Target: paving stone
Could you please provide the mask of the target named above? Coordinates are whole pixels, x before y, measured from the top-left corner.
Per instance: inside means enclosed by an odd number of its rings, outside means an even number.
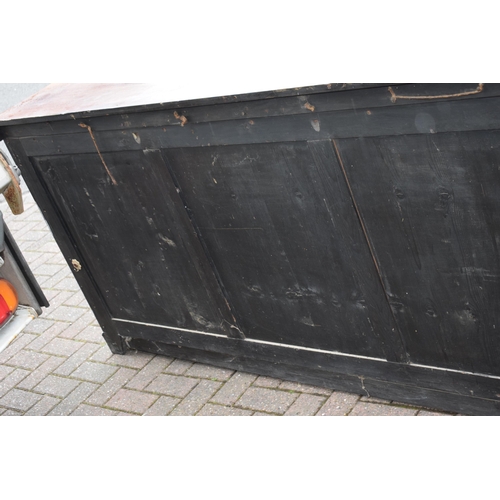
[[[51,277],[47,280],[43,282],[44,289],[48,289],[52,288],[63,279],[71,275],[71,272],[69,268],[63,268],[57,273]],[[53,242],[47,242],[40,245],[31,245],[30,248],[32,250],[39,249],[37,250],[43,251],[43,249],[51,246]]]
[[[276,388],[280,386],[280,385],[283,381],[282,380],[269,377],[265,376],[258,376],[256,380],[254,381],[253,385],[261,387],[274,388]]]
[[[65,416],[70,414],[98,388],[99,385],[88,382],[83,382],[77,387],[55,407],[50,411],[49,416]]]
[[[234,370],[226,369],[198,363],[195,364],[188,368],[184,375],[214,380],[224,381],[228,380],[234,374]]]
[[[105,342],[103,336],[102,328],[91,325],[86,327],[79,333],[74,337],[76,340],[96,343],[101,344]]]
[[[8,226],[11,232],[16,235],[16,240],[23,234],[28,231],[36,225],[35,221],[30,222],[23,220],[16,220],[16,219],[12,221],[9,221]]]
[[[354,407],[348,416],[415,416],[418,410],[407,408],[387,405],[376,403],[371,403],[359,401]]]
[[[47,264],[45,263],[36,267],[32,266],[31,267],[31,268],[36,276],[52,276],[56,273],[61,270],[63,266],[62,265],[54,264]]]
[[[127,389],[120,389],[106,404],[106,406],[120,410],[142,414],[158,399],[157,395],[145,393]]]
[[[50,256],[48,260],[45,262],[50,263],[63,264],[67,265],[67,264],[66,260],[62,254],[58,252],[59,253],[47,253],[49,254],[46,254]]]
[[[297,399],[287,411],[286,410],[285,416],[314,416],[325,401],[325,396],[320,396],[309,394],[303,394],[305,393],[299,395]]]
[[[50,304],[50,308],[45,308],[44,313],[44,317],[49,319],[60,320],[66,320],[63,318],[53,317],[52,313],[57,310],[63,305],[66,300],[72,296],[73,292],[63,291],[47,290],[46,296]]]
[[[251,416],[253,412],[248,410],[215,404],[207,403],[195,416]]]
[[[180,397],[184,397],[198,384],[199,380],[197,379],[180,376],[161,374],[153,380],[153,382],[146,387],[145,391],[155,392],[171,396]]]
[[[95,362],[83,362],[71,375],[72,378],[82,379],[87,381],[99,383],[103,383],[113,374],[118,370],[118,367]]]
[[[95,352],[89,359],[90,361],[105,362],[109,360],[113,355],[110,349],[107,345],[104,345]]]
[[[51,354],[63,356],[70,356],[82,347],[82,343],[68,339],[58,338],[53,338],[47,345],[43,346],[42,351]]]
[[[7,364],[10,365],[30,370],[34,370],[50,357],[48,355],[32,351],[21,350],[13,356],[8,360]]]
[[[223,383],[210,380],[201,380],[198,384],[177,406],[171,413],[172,416],[191,416],[196,414],[220,387]]]
[[[211,399],[212,402],[219,403],[225,405],[233,405],[239,398],[251,385],[257,377],[256,375],[243,372],[236,372]]]
[[[26,412],[30,408],[38,401],[43,397],[41,395],[26,391],[16,389],[12,389],[1,398],[0,399],[0,405],[6,407],[20,411]]]
[[[43,244],[38,250],[41,252],[46,253],[57,253],[61,252],[56,242],[52,240]]]
[[[23,380],[31,373],[27,370],[22,369],[18,368],[12,372],[5,377],[0,383],[0,397],[4,395],[19,384]]]
[[[0,365],[0,381],[2,380],[13,371],[14,371],[15,368],[3,365]]]
[[[142,352],[128,352],[126,355],[114,354],[106,360],[108,363],[126,367],[140,369],[144,367],[155,355],[153,354]]]
[[[56,289],[68,291],[75,291],[80,290],[80,288],[77,282],[73,276],[69,277],[66,277],[61,280],[52,287]]]
[[[85,404],[80,404],[69,416],[115,416],[117,412],[104,408],[92,406]]]
[[[332,394],[333,390],[314,386],[303,384],[297,382],[283,381],[279,386],[280,389],[286,390],[290,390],[296,392],[329,396]]]
[[[291,405],[297,399],[298,395],[282,391],[269,389],[270,388],[249,387],[236,403],[236,406],[257,411],[261,411],[273,413],[284,414]]]
[[[18,352],[38,338],[38,336],[33,334],[27,333],[21,333],[9,346],[0,353],[0,364],[7,362],[11,358]]]
[[[52,396],[44,395],[27,413],[26,411],[25,416],[44,416],[48,414],[55,406],[61,402],[61,399]]]
[[[100,387],[88,398],[87,403],[94,405],[103,405],[107,401],[133,377],[138,372],[135,370],[122,367]]]
[[[22,412],[20,412],[13,410],[7,410],[1,415],[4,416],[21,416],[23,415]]]
[[[24,332],[40,334],[46,331],[50,327],[54,324],[54,320],[49,320],[42,317],[38,317],[32,321],[25,327]]]
[[[72,339],[79,335],[83,330],[91,324],[94,319],[94,315],[90,311],[86,311],[79,319],[69,324],[66,323],[67,327],[59,334],[59,337]],[[104,341],[101,336],[101,343],[105,342]]]
[[[77,305],[80,307],[86,308],[90,308],[90,307],[86,299],[85,298]]]
[[[47,394],[59,397],[65,397],[77,387],[81,383],[78,381],[53,375],[49,375],[37,385],[32,389],[35,391],[43,394]]]
[[[51,234],[47,233],[41,236],[38,240],[24,241],[18,242],[22,252],[27,251],[42,251],[45,246],[51,242],[52,238]]]
[[[44,293],[49,303],[58,296],[61,292],[60,290],[46,289],[44,289]],[[58,306],[60,303],[62,302],[58,302]],[[48,309],[44,309],[45,312]]]
[[[158,400],[142,415],[147,416],[165,416],[169,414],[182,399],[175,398],[168,396],[160,396]]]
[[[131,389],[142,390],[168,366],[173,360],[173,358],[157,355],[143,368],[127,383],[126,387]]]
[[[99,345],[87,343],[82,343],[81,348],[63,362],[58,368],[54,370],[54,374],[67,376],[71,374],[75,370],[84,362],[96,351],[99,349]]]
[[[29,343],[29,350],[36,350],[40,351],[52,340],[57,337],[60,333],[68,327],[68,323],[58,322],[54,322],[54,324],[50,327],[42,334],[37,337]]]
[[[64,362],[64,358],[56,357],[57,356],[52,356],[48,359],[34,371],[17,385],[18,389],[19,388],[30,390],[32,389],[43,380],[44,380],[47,375],[51,373],[57,368]]]
[[[44,239],[47,235],[48,234],[44,231],[36,231],[30,230],[32,231],[27,231],[22,235],[21,240],[24,241],[39,241]]]
[[[193,363],[188,361],[177,359],[175,359],[165,370],[166,373],[182,375],[183,374],[193,365]]]
[[[85,299],[84,294],[78,289],[73,295],[64,302],[64,305],[70,306],[79,306]]]
[[[343,416],[349,414],[354,406],[359,400],[359,396],[353,394],[342,392],[334,392],[317,413],[317,416]]]
[[[70,307],[63,305],[61,305],[54,310],[49,312],[46,316],[47,318],[54,319],[60,321],[74,322],[85,313],[84,309],[77,307]],[[67,292],[61,292],[66,293]]]
[[[45,254],[41,252],[35,251],[24,251],[23,254],[28,264],[33,271],[36,267],[44,263],[49,263],[50,259],[52,258],[52,254]],[[36,271],[34,273],[36,278]]]

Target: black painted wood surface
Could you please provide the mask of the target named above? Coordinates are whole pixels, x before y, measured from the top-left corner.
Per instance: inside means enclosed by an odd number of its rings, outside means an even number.
[[[82,267],[74,273],[95,312],[113,352],[141,349],[339,389],[470,414],[500,414],[499,312],[500,246],[500,85],[487,84],[419,85],[327,86],[245,96],[147,105],[42,117],[19,117],[0,124],[0,130],[70,264],[76,258]]]

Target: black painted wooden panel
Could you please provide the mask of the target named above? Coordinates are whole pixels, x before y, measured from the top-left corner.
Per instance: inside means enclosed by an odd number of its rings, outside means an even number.
[[[430,99],[392,99],[387,87],[353,89],[337,92],[303,90],[282,97],[277,93],[240,99],[221,99],[101,112],[81,113],[78,119],[32,119],[1,130],[68,259],[74,250],[83,267],[77,274],[115,352],[136,348],[381,397],[475,414],[498,414],[500,410],[499,316],[500,244],[500,112],[499,86],[486,84],[480,92],[464,96],[475,84],[393,86],[397,96],[422,96]],[[188,119],[183,127],[172,111],[177,110]],[[116,185],[97,154],[101,152]],[[243,340],[226,338],[246,334]],[[83,120],[93,131],[80,127]]]
[[[496,98],[475,99],[438,102],[424,101],[418,105],[399,106],[395,104],[379,108],[360,110],[321,111],[283,116],[273,116],[251,119],[230,120],[189,124],[179,124],[161,127],[150,127],[134,130],[96,131],[94,135],[101,152],[240,144],[253,144],[273,142],[291,142],[309,140],[328,140],[334,138],[346,138],[403,135],[475,130],[500,129],[500,99]],[[86,130],[79,127],[79,122],[71,121],[67,127],[81,130],[81,133],[54,134],[50,136],[37,136],[22,138],[21,142],[28,156],[91,153],[95,151],[95,145]]]
[[[322,141],[239,146],[172,149],[163,151],[186,204],[193,215],[246,337],[276,342],[399,360],[404,359],[404,351],[355,212],[331,142]]]
[[[66,220],[71,232],[83,255],[84,260],[102,295],[112,316],[122,319],[164,324],[176,327],[223,333],[231,331],[232,320],[211,268],[197,239],[190,227],[189,221],[158,151],[130,152],[103,155],[105,161],[118,185],[113,184],[97,154],[68,157],[48,157],[34,161],[43,175],[54,201]]]
[[[473,132],[337,141],[345,168],[382,272],[386,288],[412,362],[452,368],[473,372],[500,374],[500,131]]]
[[[116,114],[110,111],[104,116],[97,116],[69,122],[65,120],[52,120],[51,122],[16,125],[9,125],[8,135],[12,137],[23,137],[64,134],[82,132],[78,124],[83,120],[96,132],[110,130],[122,132],[126,130],[139,133],[145,128],[156,127],[179,126],[180,122],[174,113],[185,116],[188,124],[193,124],[231,120],[245,120],[275,116],[288,116],[297,114],[308,115],[334,111],[354,110],[359,116],[380,107],[421,106],[423,101],[417,99],[397,99],[393,103],[388,86],[377,88],[353,89],[341,92],[326,92],[309,95],[279,97],[248,102],[232,102],[223,104],[203,105],[194,106],[189,102],[159,110],[127,112]],[[405,96],[428,97],[458,93],[477,88],[477,84],[408,84],[390,87],[396,95]],[[482,99],[486,97],[500,96],[500,84],[486,84],[480,93],[456,99]],[[431,99],[431,103],[446,102],[446,98]]]

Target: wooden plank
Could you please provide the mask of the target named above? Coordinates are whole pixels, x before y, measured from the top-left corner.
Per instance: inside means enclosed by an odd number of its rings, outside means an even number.
[[[325,140],[336,138],[370,137],[391,135],[428,134],[456,131],[500,129],[500,98],[485,98],[442,102],[426,102],[418,106],[398,106],[373,109],[370,113],[353,110],[319,113],[313,112],[308,115],[282,116],[192,124],[148,128],[134,131],[128,130],[95,132],[95,138],[102,152],[115,151],[222,145]],[[29,156],[90,153],[95,151],[95,146],[87,132],[83,128],[81,134],[66,134],[20,139],[23,147]],[[79,127],[74,122],[68,122],[74,127]]]
[[[500,137],[500,86],[486,86],[472,95],[466,85],[401,86],[354,89],[336,93],[320,88],[245,96],[232,96],[198,101],[80,113],[73,119],[33,119],[29,126],[10,124],[0,132],[18,149],[15,157],[69,260],[76,258],[83,268],[76,275],[97,314],[114,352],[138,348],[257,372],[400,401],[473,414],[499,414],[500,339],[496,332],[499,320],[500,240],[500,182],[498,176]],[[250,336],[244,341],[228,339],[233,324]],[[145,292],[152,283],[166,300],[160,304]],[[204,321],[193,319],[191,303],[201,304],[195,312]],[[144,255],[144,268],[132,259]],[[126,305],[125,286],[133,287]],[[341,165],[330,140],[335,140]]]
[[[122,339],[118,334],[105,303],[92,277],[88,271],[88,267],[84,265],[78,272],[72,264],[73,260],[79,263],[84,263],[83,258],[75,241],[71,236],[67,223],[54,201],[50,196],[48,187],[38,171],[24,152],[18,140],[14,139],[8,139],[6,144],[16,163],[22,171],[23,178],[27,183],[34,198],[50,228],[73,274],[93,311],[103,331],[103,336],[112,352],[122,354],[128,350]]]
[[[500,381],[497,377],[443,369],[427,365],[420,366],[391,362],[380,359],[348,355],[340,353],[316,350],[289,345],[237,339],[229,341],[219,336],[202,335],[192,332],[175,330],[155,325],[145,325],[137,323],[115,320],[115,324],[122,336],[129,338],[128,342],[138,339],[155,343],[162,343],[211,352],[218,352],[228,357],[238,355],[261,360],[262,362],[284,364],[295,367],[296,372],[308,368],[315,369],[322,373],[323,384],[329,380],[330,376],[368,378],[382,382],[395,383],[402,385],[447,392],[451,394],[488,399],[500,402],[500,394],[499,389]]]
[[[57,117],[62,115],[85,116],[93,112],[101,113],[120,112],[126,109],[132,110],[141,109],[153,110],[184,101],[190,101],[191,105],[202,104],[215,104],[225,102],[235,102],[270,98],[281,95],[286,96],[329,91],[341,91],[350,89],[376,86],[382,84],[329,84],[269,91],[268,84],[252,82],[251,87],[245,82],[241,82],[238,88],[234,84],[226,85],[222,81],[217,89],[196,85],[183,85],[160,83],[114,83],[52,84],[42,89],[34,95],[0,114],[0,122],[6,121],[27,123],[39,121],[45,117]]]
[[[133,325],[121,325],[129,337],[128,343],[130,348],[162,354],[227,368],[247,371],[283,379],[374,397],[469,415],[500,415],[500,401],[498,395],[498,380],[490,380],[471,374],[449,373],[431,369],[365,359],[346,358],[342,361],[340,356],[295,350],[278,346],[260,345],[244,340],[205,341],[203,336],[188,333],[170,332],[166,335],[155,333],[153,327]]]
[[[404,359],[404,352],[354,211],[330,141],[241,146],[173,149],[164,152],[186,205],[192,214],[245,334],[249,337],[400,360]]]
[[[330,91],[322,93],[285,97],[277,97],[248,102],[231,102],[219,104],[196,106],[189,105],[166,107],[160,110],[129,112],[92,116],[85,119],[94,131],[120,131],[129,130],[140,133],[142,129],[149,127],[163,127],[173,125],[178,126],[180,122],[173,112],[186,117],[190,124],[203,123],[230,120],[237,120],[300,114],[307,115],[332,111],[353,110],[359,115],[380,107],[409,106],[422,105],[421,100],[398,99],[393,103],[387,86],[378,88],[358,89],[341,92]],[[30,124],[9,125],[8,133],[12,137],[27,137],[82,132],[78,127],[79,120],[60,119]],[[406,97],[414,95],[419,97],[453,93],[468,88],[474,88],[475,84],[412,84],[392,87],[393,91]],[[454,99],[477,99],[500,96],[500,84],[486,84],[482,92],[468,97],[458,97]],[[450,98],[442,98],[431,101],[446,101]]]
[[[33,161],[46,181],[49,191],[67,223],[82,256],[83,260],[110,312],[114,317],[159,323],[196,330],[232,334],[232,319],[201,247],[192,231],[186,214],[159,153],[150,151],[109,154],[103,156],[109,170],[118,183],[114,185],[97,154],[66,157],[49,157]]]
[[[412,362],[445,367],[480,373],[500,374],[500,336],[495,333],[500,327],[500,255],[498,247],[500,239],[500,179],[498,172],[500,161],[500,131],[483,131],[444,134],[343,140],[337,142],[346,171],[378,261],[393,308]]]

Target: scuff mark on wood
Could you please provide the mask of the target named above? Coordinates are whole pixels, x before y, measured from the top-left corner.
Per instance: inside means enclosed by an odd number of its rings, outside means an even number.
[[[310,110],[312,113],[315,109],[315,106],[314,106],[308,102],[306,102],[306,105],[305,103],[304,108]]]

